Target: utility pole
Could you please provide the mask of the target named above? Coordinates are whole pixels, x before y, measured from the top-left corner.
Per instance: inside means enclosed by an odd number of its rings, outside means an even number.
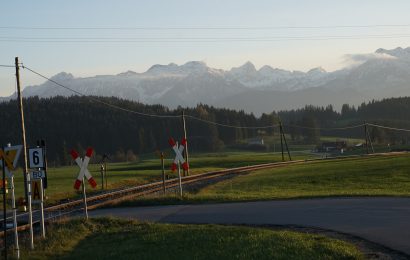
[[[182,120],[183,124],[184,138],[186,141],[186,143],[184,151],[185,155],[185,159],[188,165],[188,169],[185,171],[184,169],[184,176],[189,176],[190,174],[189,160],[188,145],[187,137],[186,124],[184,111],[182,111]]]
[[[367,124],[368,123],[364,122],[365,142],[367,154],[369,154],[368,138],[367,128]]]
[[[280,124],[280,139],[281,149],[282,161],[283,163],[285,159],[284,158],[284,154],[283,143],[282,128]]]
[[[367,143],[371,145],[370,146],[372,153],[374,153],[374,149],[371,138],[370,136],[368,127],[366,127],[366,133]],[[368,149],[367,149],[368,151],[370,150]]]
[[[281,140],[282,154],[282,161],[284,161],[284,155],[282,139],[283,137],[283,141],[285,144],[288,155],[290,161],[292,161],[291,155],[289,150],[287,142],[283,128],[282,122],[280,120],[279,123],[281,136]]]
[[[19,69],[19,62],[18,57],[15,57],[16,80],[17,84],[17,88],[18,104],[20,113],[21,125],[22,142],[23,148],[23,172],[25,187],[25,192],[26,202],[28,207],[29,213],[30,238],[30,249],[34,249],[33,226],[32,217],[31,194],[27,191],[30,189],[28,180],[29,180],[27,169],[27,151],[26,138],[25,127],[24,116],[23,103],[21,93],[21,89]]]
[[[27,183],[27,155],[26,148],[27,150],[26,141],[25,126],[24,115],[22,98],[21,93],[20,81],[19,66],[18,57],[16,57],[15,60],[16,76],[17,88],[18,106],[20,114],[21,124],[22,143],[23,145],[23,158],[24,162],[23,167],[24,182]],[[26,202],[28,196],[27,187],[25,187],[25,192]]]

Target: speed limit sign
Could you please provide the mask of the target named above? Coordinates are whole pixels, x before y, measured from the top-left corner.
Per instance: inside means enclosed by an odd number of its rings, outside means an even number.
[[[29,168],[43,168],[45,167],[44,162],[43,148],[29,148]]]

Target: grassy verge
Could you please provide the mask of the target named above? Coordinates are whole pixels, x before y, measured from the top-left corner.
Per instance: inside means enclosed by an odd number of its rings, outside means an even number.
[[[163,204],[170,204],[208,202],[215,202],[280,199],[287,199],[311,197],[350,196],[410,196],[410,155],[395,157],[390,156],[358,159],[349,159],[330,161],[325,161],[309,164],[295,165],[284,168],[271,169],[256,171],[246,175],[242,175],[207,186],[197,191],[186,192],[183,201],[172,195],[156,198],[150,197],[121,203],[120,205]]]
[[[49,228],[48,238],[37,243],[34,252],[23,248],[22,259],[155,259],[364,259],[362,255],[355,246],[346,242],[319,235],[314,235],[289,231],[275,231],[266,229],[242,227],[234,227],[211,225],[180,225],[139,223],[134,221],[102,218],[104,219],[93,219],[87,222],[78,219],[63,223],[55,224]]]

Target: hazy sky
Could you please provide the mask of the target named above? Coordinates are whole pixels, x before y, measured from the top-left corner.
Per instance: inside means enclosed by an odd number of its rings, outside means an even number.
[[[266,64],[284,69],[305,71],[320,66],[330,71],[337,69],[346,65],[344,54],[367,53],[373,52],[378,48],[410,47],[410,1],[344,0],[288,0],[284,1],[264,0],[186,0],[108,1],[98,0],[40,1],[3,1],[0,8],[0,64],[13,64],[16,55],[24,64],[48,76],[64,71],[72,73],[76,76],[92,76],[98,74],[115,74],[128,70],[143,72],[154,64],[166,64],[173,62],[180,64],[193,60],[205,61],[211,67],[226,69],[241,65],[249,60],[258,68]],[[10,95],[14,90],[14,69],[0,68],[0,95]],[[42,79],[23,70],[22,75],[22,85],[41,83]],[[85,30],[86,27],[133,27],[133,30]],[[406,26],[374,27],[355,27],[367,25],[408,25]],[[39,27],[51,27],[60,29],[39,30]],[[291,27],[322,27],[320,28],[289,28]],[[84,29],[66,29],[71,27]],[[24,29],[20,27],[32,27]]]

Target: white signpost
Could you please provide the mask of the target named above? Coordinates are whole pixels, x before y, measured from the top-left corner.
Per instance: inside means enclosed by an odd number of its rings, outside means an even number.
[[[176,155],[171,167],[171,170],[174,171],[178,169],[178,174],[180,191],[180,195],[182,198],[183,193],[182,188],[182,183],[180,166],[182,165],[183,169],[187,171],[189,168],[189,166],[182,155],[182,151],[183,152],[186,145],[186,140],[187,139],[183,138],[180,146],[173,138],[169,138],[169,143],[174,151]]]
[[[15,195],[14,176],[14,175],[12,171],[14,169],[9,169],[9,168],[6,163],[4,169],[6,174],[10,181],[11,199],[12,203],[13,219],[14,237],[16,256],[18,260],[20,258],[19,245],[18,237],[17,220],[17,211]],[[11,161],[13,168],[17,168],[17,163],[22,150],[22,145],[11,146],[11,144],[8,145],[8,146],[4,148],[4,152],[6,157]],[[3,187],[5,192],[6,187]],[[3,160],[0,162],[3,163]]]
[[[86,152],[86,156],[82,160],[79,156],[78,152],[74,150],[71,151],[71,155],[73,159],[79,167],[80,169],[78,176],[75,182],[74,187],[78,191],[82,183],[83,198],[84,206],[84,211],[86,219],[88,219],[88,212],[87,207],[86,194],[84,180],[84,176],[86,177],[90,185],[94,188],[98,185],[91,175],[88,169],[87,168],[91,157],[93,153],[93,149],[92,148],[88,148]]]
[[[32,199],[32,203],[39,204],[40,204],[40,213],[41,233],[43,238],[45,238],[45,234],[44,213],[44,193],[43,180],[45,176],[45,172],[42,170],[38,171],[34,171],[30,172],[31,192]]]
[[[40,215],[41,233],[43,238],[45,238],[44,210],[44,185],[45,171],[44,173],[45,166],[44,149],[41,147],[28,148],[29,168],[33,170],[30,171],[29,192],[29,195],[31,203],[40,205]]]

